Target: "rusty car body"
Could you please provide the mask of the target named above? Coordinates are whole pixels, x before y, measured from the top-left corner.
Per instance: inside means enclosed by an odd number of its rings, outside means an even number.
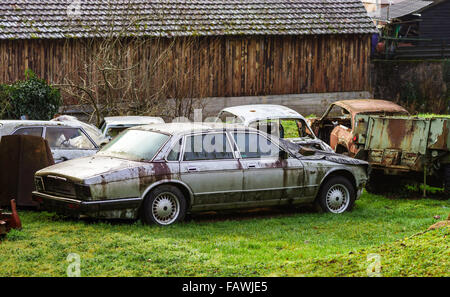
[[[182,220],[186,212],[192,213],[201,211],[292,205],[315,203],[325,211],[339,213],[351,209],[355,200],[359,197],[367,179],[367,162],[332,153],[309,149],[264,133],[258,130],[237,125],[214,123],[171,123],[134,127],[126,130],[99,151],[96,155],[50,166],[37,172],[35,176],[36,190],[33,194],[44,209],[78,217],[83,215],[104,218],[140,218],[145,222],[166,225]]]
[[[311,124],[315,132],[324,140],[328,142],[337,153],[343,153],[369,162],[372,168],[367,188],[371,192],[391,191],[400,188],[401,181],[422,182],[431,186],[444,187],[444,194],[450,198],[450,117],[439,117],[421,118],[409,115],[405,109],[391,101],[368,99],[366,100],[349,100],[334,102],[320,119],[314,120]],[[334,117],[328,116],[335,105],[345,111],[341,117]]]
[[[82,126],[75,122],[45,121],[19,120],[0,120],[0,142],[1,140],[1,136],[8,135],[29,135],[42,137],[48,141],[55,162],[57,163],[76,158],[93,155],[98,151],[99,146],[84,129]]]
[[[358,115],[409,115],[408,111],[402,107],[390,101],[371,99],[358,99],[354,100],[345,100],[333,102],[327,109],[320,119],[308,119],[314,133],[321,139],[327,143],[337,153],[344,153],[350,156],[355,156],[358,150],[358,148],[353,141],[354,138],[353,131],[356,125],[355,118]],[[336,115],[340,109],[340,116]]]
[[[234,123],[243,125],[249,127],[255,128],[264,132],[290,141],[303,146],[312,147],[316,149],[332,152],[333,151],[330,146],[318,138],[312,130],[303,116],[294,110],[281,105],[265,104],[254,104],[252,105],[244,105],[228,107],[221,110],[218,115],[216,121],[226,123]]]

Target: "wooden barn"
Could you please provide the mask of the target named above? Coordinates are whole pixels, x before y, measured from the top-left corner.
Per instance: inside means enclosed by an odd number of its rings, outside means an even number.
[[[113,36],[122,38],[119,56],[124,69],[128,67],[139,74],[154,73],[139,80],[145,82],[138,87],[154,93],[163,88],[165,97],[216,97],[259,96],[293,94],[344,94],[348,97],[365,96],[370,89],[370,67],[371,35],[377,32],[363,5],[360,0],[125,0],[112,1],[94,0],[87,1],[75,0],[71,3],[65,0],[1,0],[0,5],[0,83],[8,83],[24,78],[25,69],[31,69],[39,76],[56,85],[64,85],[68,82],[89,84],[89,81],[102,74],[99,69],[86,70],[95,58],[98,48],[92,45]],[[76,99],[64,93],[65,104],[77,104]],[[164,53],[164,63],[155,62],[160,55],[154,53]],[[334,95],[331,98],[340,99],[346,97]]]

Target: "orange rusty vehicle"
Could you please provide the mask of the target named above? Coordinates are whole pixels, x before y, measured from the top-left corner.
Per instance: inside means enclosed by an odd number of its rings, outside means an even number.
[[[317,119],[309,119],[310,126],[315,134],[321,139],[331,146],[333,150],[337,153],[345,154],[354,157],[358,151],[358,147],[355,142],[356,140],[356,135],[354,135],[354,130],[357,125],[354,118],[358,115],[383,115],[387,116],[400,115],[409,115],[408,111],[402,107],[390,101],[371,99],[357,99],[355,100],[349,100],[337,101],[331,104],[321,118]]]
[[[398,191],[402,188],[401,184],[421,183],[436,187],[444,187],[444,197],[450,198],[450,117],[443,115],[439,116],[425,117],[410,116],[406,110],[395,103],[383,100],[365,99],[367,100],[350,100],[334,102],[320,119],[310,119],[310,125],[314,133],[321,139],[330,145],[336,152],[369,162],[371,166],[371,171],[366,188],[369,192],[377,193]],[[341,112],[341,116],[335,116],[336,109]]]

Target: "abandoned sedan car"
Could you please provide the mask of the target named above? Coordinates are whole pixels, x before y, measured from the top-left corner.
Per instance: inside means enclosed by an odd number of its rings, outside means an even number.
[[[6,135],[30,135],[43,137],[47,140],[51,149],[54,160],[57,163],[76,158],[93,155],[98,151],[99,147],[93,140],[88,133],[84,130],[82,126],[75,122],[42,121],[22,120],[5,120],[0,122],[0,137]]]
[[[287,107],[281,105],[263,104],[255,104],[253,105],[245,105],[229,107],[220,111],[216,120],[217,122],[228,123],[234,123],[243,125],[247,127],[251,127],[300,145],[326,151],[333,152],[330,146],[315,136],[304,117],[297,112]]]
[[[320,119],[309,119],[310,124],[314,132],[322,140],[329,144],[336,153],[345,154],[353,157],[357,154],[358,148],[354,141],[356,141],[354,131],[358,124],[355,120],[356,115],[384,115],[388,116],[399,115],[409,115],[408,111],[402,107],[390,101],[371,99],[356,99],[354,100],[345,100],[333,102],[328,108]]]
[[[83,215],[104,218],[141,218],[144,222],[168,225],[182,220],[187,212],[192,213],[202,211],[316,203],[326,212],[341,213],[352,208],[366,183],[368,166],[366,162],[331,153],[308,149],[266,134],[255,129],[234,125],[214,123],[171,123],[130,128],[122,133],[99,151],[95,156],[74,160],[44,168],[35,174],[36,189],[33,193],[36,201],[45,209],[79,217]]]

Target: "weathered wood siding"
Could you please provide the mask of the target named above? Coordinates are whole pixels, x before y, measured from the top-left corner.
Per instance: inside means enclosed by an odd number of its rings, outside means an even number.
[[[170,81],[170,96],[214,97],[338,92],[362,91],[370,89],[369,69],[370,35],[326,35],[305,37],[293,36],[227,37],[199,37],[191,42],[181,39],[177,40],[167,53],[167,61],[160,66],[154,80],[148,82],[155,88],[164,83]],[[82,67],[88,56],[96,53],[86,50],[84,41],[75,39],[59,40],[0,40],[0,83],[9,83],[24,77],[25,69],[30,68],[41,77],[52,83],[62,83],[64,77],[70,77],[77,81],[82,74]],[[144,48],[130,48],[130,61],[124,61],[128,66],[140,59],[140,71],[146,71],[152,62],[150,57],[155,57],[155,52],[167,49],[171,43],[170,39],[153,42]],[[177,79],[166,79],[176,75]]]
[[[419,23],[419,38],[442,39],[446,39],[448,43],[450,40],[450,1],[445,1],[422,11],[421,14],[421,20]]]

